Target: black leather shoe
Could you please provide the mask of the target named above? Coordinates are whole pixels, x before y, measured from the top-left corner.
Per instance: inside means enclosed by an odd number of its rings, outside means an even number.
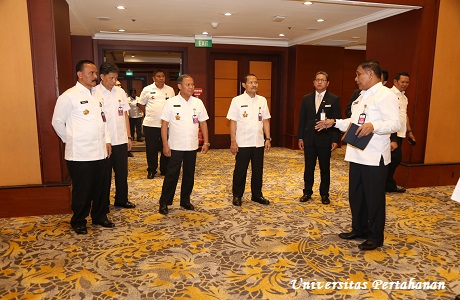
[[[114,206],[117,207],[121,207],[131,209],[136,207],[136,205],[135,204],[130,202],[130,201],[125,202],[127,203],[114,203]]]
[[[299,201],[302,202],[306,202],[312,199],[311,197],[312,196],[308,194],[304,194],[303,196],[299,198]]]
[[[134,157],[134,156],[129,150],[127,156],[130,157]]]
[[[358,245],[358,247],[359,249],[364,251],[371,250],[375,250],[377,248],[382,246],[384,244],[382,243],[375,243],[368,240],[367,240],[362,243],[363,244]]]
[[[406,189],[403,187],[395,187],[397,188],[388,189],[387,187],[386,192],[388,192],[393,193],[391,192],[398,193],[402,193],[406,192]]]
[[[89,233],[87,231],[87,227],[83,226],[84,227],[74,228],[72,229],[74,230],[76,234],[85,234]]]
[[[265,205],[269,205],[270,201],[269,203],[269,200],[268,200],[262,196],[258,197],[252,197],[252,199],[251,200],[258,203]]]
[[[160,205],[159,209],[159,213],[165,215],[167,215],[169,212],[168,206],[166,205]]]
[[[347,232],[341,233],[338,235],[340,238],[348,240],[359,239],[366,239],[368,235],[359,233],[352,231],[351,232]]]
[[[114,228],[115,226],[116,225],[112,222],[108,220],[106,220],[100,223],[98,222],[93,222],[93,224],[103,226],[101,227],[110,228]]]
[[[154,172],[148,172],[147,180],[148,179],[153,179],[155,174]]]
[[[322,202],[322,204],[330,204],[330,201],[329,196],[321,196]]]
[[[141,138],[142,139],[137,139],[137,142],[143,142],[145,141]]]
[[[188,204],[180,204],[180,206],[187,210],[193,210],[196,208],[190,203],[186,203]]]
[[[242,205],[242,201],[240,197],[238,197],[234,196],[233,199],[232,204],[235,206],[240,206]]]

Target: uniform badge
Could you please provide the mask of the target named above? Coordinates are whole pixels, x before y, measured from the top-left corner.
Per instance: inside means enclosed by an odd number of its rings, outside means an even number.
[[[177,115],[175,117],[176,120],[180,120],[180,117],[178,112]]]
[[[244,111],[243,116],[244,117],[246,118],[248,115],[246,112],[247,111]]]
[[[88,115],[89,111],[90,110],[84,110],[83,113],[84,115]]]
[[[153,95],[151,98],[151,99],[155,99]]]

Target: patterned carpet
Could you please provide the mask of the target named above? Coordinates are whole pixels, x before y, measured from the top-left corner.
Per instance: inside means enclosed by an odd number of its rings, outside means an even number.
[[[364,252],[357,248],[358,242],[341,240],[336,234],[349,230],[351,221],[347,194],[348,164],[343,161],[344,148],[333,153],[332,169],[331,205],[321,205],[319,194],[314,194],[312,202],[302,203],[297,202],[303,186],[303,156],[302,152],[276,147],[265,157],[264,194],[272,203],[266,207],[250,201],[250,191],[247,187],[242,207],[232,207],[231,202],[231,184],[234,159],[228,150],[212,150],[206,155],[199,154],[192,202],[198,210],[191,212],[180,208],[177,196],[168,216],[158,214],[158,203],[163,177],[147,180],[145,153],[134,152],[134,157],[129,159],[130,200],[138,205],[133,211],[111,207],[110,217],[116,224],[115,230],[89,225],[89,235],[79,237],[69,228],[70,215],[61,215],[0,219],[0,299],[317,299],[453,299],[460,291],[460,204],[449,199],[454,186],[410,189],[404,194],[388,194],[385,245],[377,250]]]

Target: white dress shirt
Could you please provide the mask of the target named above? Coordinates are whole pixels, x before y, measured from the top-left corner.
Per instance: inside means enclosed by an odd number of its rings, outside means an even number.
[[[107,128],[110,134],[112,147],[114,146],[128,143],[128,135],[127,131],[125,113],[130,109],[128,100],[125,92],[122,88],[115,86],[110,91],[100,83],[95,89],[96,90],[95,97],[98,101],[103,103],[104,110],[107,122]]]
[[[173,88],[165,84],[160,90],[153,82],[153,84],[146,86],[141,93],[139,103],[146,106],[145,111],[145,116],[143,122],[144,126],[161,128],[161,114],[164,106],[167,100],[175,95]]]
[[[405,92],[400,92],[394,85],[391,89],[392,92],[395,93],[398,98],[399,102],[399,107],[400,125],[401,123],[400,129],[397,133],[398,138],[399,137],[404,138],[406,137],[407,125],[407,113],[408,99],[405,95]]]
[[[242,94],[233,98],[226,118],[230,120],[236,121],[236,141],[239,147],[263,147],[265,142],[263,128],[263,120],[270,119],[271,117],[268,107],[266,98],[257,94],[253,99],[245,92]]]
[[[345,161],[353,162],[364,165],[375,166],[379,166],[380,160],[383,155],[385,166],[391,162],[390,143],[390,134],[400,129],[399,115],[398,100],[395,94],[385,87],[379,82],[367,90],[363,90],[357,100],[354,101],[351,108],[352,114],[350,118],[341,120],[336,120],[336,127],[345,132],[351,122],[358,124],[359,115],[364,112],[366,115],[365,123],[372,123],[374,130],[374,134],[366,148],[363,150],[347,145],[345,157]]]
[[[57,100],[52,119],[52,125],[58,135],[65,144],[65,159],[71,161],[93,161],[103,159],[107,157],[107,152],[106,143],[110,143],[110,137],[106,128],[106,124],[103,120],[101,114],[103,110],[102,104],[93,96],[95,93],[95,87],[91,91],[78,82],[75,86],[64,92]]]
[[[187,102],[179,93],[178,95],[167,100],[162,112],[161,119],[165,121],[169,122],[169,128],[168,145],[172,150],[183,151],[190,151],[197,150],[199,145],[198,142],[199,123],[209,119],[206,109],[203,103],[200,99],[191,96]]]
[[[139,101],[139,97],[134,97],[134,99],[131,97],[128,98],[130,107],[129,113],[128,113],[130,118],[141,118],[144,116],[142,111],[138,106]]]

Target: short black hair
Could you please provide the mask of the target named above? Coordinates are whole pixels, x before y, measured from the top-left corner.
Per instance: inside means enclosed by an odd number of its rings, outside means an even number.
[[[86,60],[80,60],[76,65],[76,73],[83,71],[83,68],[85,64],[93,64],[94,66],[94,62],[90,60],[84,59]]]
[[[161,72],[162,73],[165,75],[165,72],[161,69],[156,69],[155,71],[154,69],[153,76],[155,76],[159,73]]]
[[[183,80],[186,78],[190,78],[194,79],[188,74],[184,74],[180,75],[177,79],[177,84],[182,84]]]
[[[326,76],[326,80],[329,81],[329,77],[328,73],[327,73],[323,71],[320,71],[315,74],[315,78],[314,78],[315,80],[317,75],[322,75]]]
[[[137,91],[135,90],[137,89],[133,88],[130,90],[130,94],[134,93],[132,92],[137,93]]]
[[[247,82],[247,78],[250,76],[256,77],[256,78],[258,77],[254,74],[250,73],[251,74],[246,74],[242,79],[243,83],[246,83]]]
[[[383,78],[384,81],[388,81],[388,76],[389,78],[388,73],[388,71],[383,69],[381,70]]]
[[[106,75],[110,73],[115,73],[119,74],[119,69],[117,65],[113,63],[109,62],[103,62],[105,63],[101,64],[99,71],[99,75],[100,74]]]
[[[406,72],[400,72],[395,75],[395,80],[399,81],[397,80],[399,80],[401,76],[405,76],[410,77],[408,73]]]
[[[358,66],[358,67],[360,66],[365,70],[370,71],[368,70],[372,70],[377,77],[380,78],[382,73],[380,65],[378,61],[374,60],[368,60],[361,62]]]

